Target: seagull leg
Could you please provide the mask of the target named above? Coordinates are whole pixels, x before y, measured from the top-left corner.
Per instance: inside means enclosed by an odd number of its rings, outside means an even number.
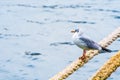
[[[86,57],[86,50],[84,48],[83,53],[83,54],[81,58],[80,59],[84,60]]]

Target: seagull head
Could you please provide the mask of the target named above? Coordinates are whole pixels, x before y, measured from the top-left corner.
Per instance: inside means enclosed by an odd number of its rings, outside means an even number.
[[[75,29],[70,31],[72,32],[70,33],[77,33],[75,32],[79,33],[79,29]]]
[[[71,29],[71,33],[75,33],[73,34],[78,35],[80,36],[83,35],[83,32],[81,28],[79,26],[79,28],[72,30]]]

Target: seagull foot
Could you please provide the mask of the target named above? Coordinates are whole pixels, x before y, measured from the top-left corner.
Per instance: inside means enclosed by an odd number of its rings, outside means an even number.
[[[87,56],[83,56],[78,59],[81,59],[83,61],[85,61],[86,57]]]

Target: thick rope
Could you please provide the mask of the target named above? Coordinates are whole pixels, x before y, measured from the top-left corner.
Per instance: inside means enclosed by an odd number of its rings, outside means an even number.
[[[99,71],[94,75],[92,77],[90,80],[105,80],[117,69],[120,65],[120,51],[118,52],[107,61],[100,69],[101,70],[97,70]]]
[[[73,62],[63,70],[48,80],[62,80],[66,79],[66,78],[77,70],[90,60],[91,58],[98,54],[98,51],[96,50],[89,50],[86,54],[87,57],[86,57],[84,61],[80,59],[80,58]],[[106,47],[109,45],[119,37],[120,37],[120,26],[119,28],[114,31],[114,32],[109,35],[107,35],[109,36],[105,38],[101,41],[99,43],[101,46]]]

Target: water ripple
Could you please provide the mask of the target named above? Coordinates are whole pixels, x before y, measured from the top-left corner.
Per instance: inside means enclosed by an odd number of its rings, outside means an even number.
[[[96,11],[107,12],[120,13],[120,10],[110,9],[98,8],[100,9],[94,8],[92,10],[92,8],[88,11]],[[88,10],[88,9],[87,8],[87,10]]]
[[[32,5],[28,4],[18,4],[15,6],[26,7],[37,8],[39,8],[39,6]]]
[[[53,5],[47,6],[49,5],[44,5],[41,7],[45,8],[49,8],[54,9],[58,7],[58,5]]]
[[[91,22],[85,21],[78,21],[68,20],[68,22],[77,23],[88,24],[95,24],[95,22]]]
[[[34,23],[41,24],[45,24],[42,22],[30,20],[26,20],[27,22]]]
[[[53,42],[55,43],[51,43],[50,46],[54,46],[65,45],[75,45],[71,42]]]
[[[26,67],[31,68],[35,68],[35,66],[31,64],[27,65],[26,66]]]
[[[27,55],[35,56],[42,55],[41,53],[37,52],[31,52],[29,51],[24,53]]]
[[[72,5],[43,5],[42,7],[44,8],[57,9],[70,8],[91,8],[93,6],[85,5],[74,5],[70,4]]]
[[[120,19],[120,16],[114,16],[115,19]]]
[[[9,34],[11,33],[7,34],[0,33],[0,38],[2,39],[3,38],[16,37],[26,37],[31,35],[25,34]]]

